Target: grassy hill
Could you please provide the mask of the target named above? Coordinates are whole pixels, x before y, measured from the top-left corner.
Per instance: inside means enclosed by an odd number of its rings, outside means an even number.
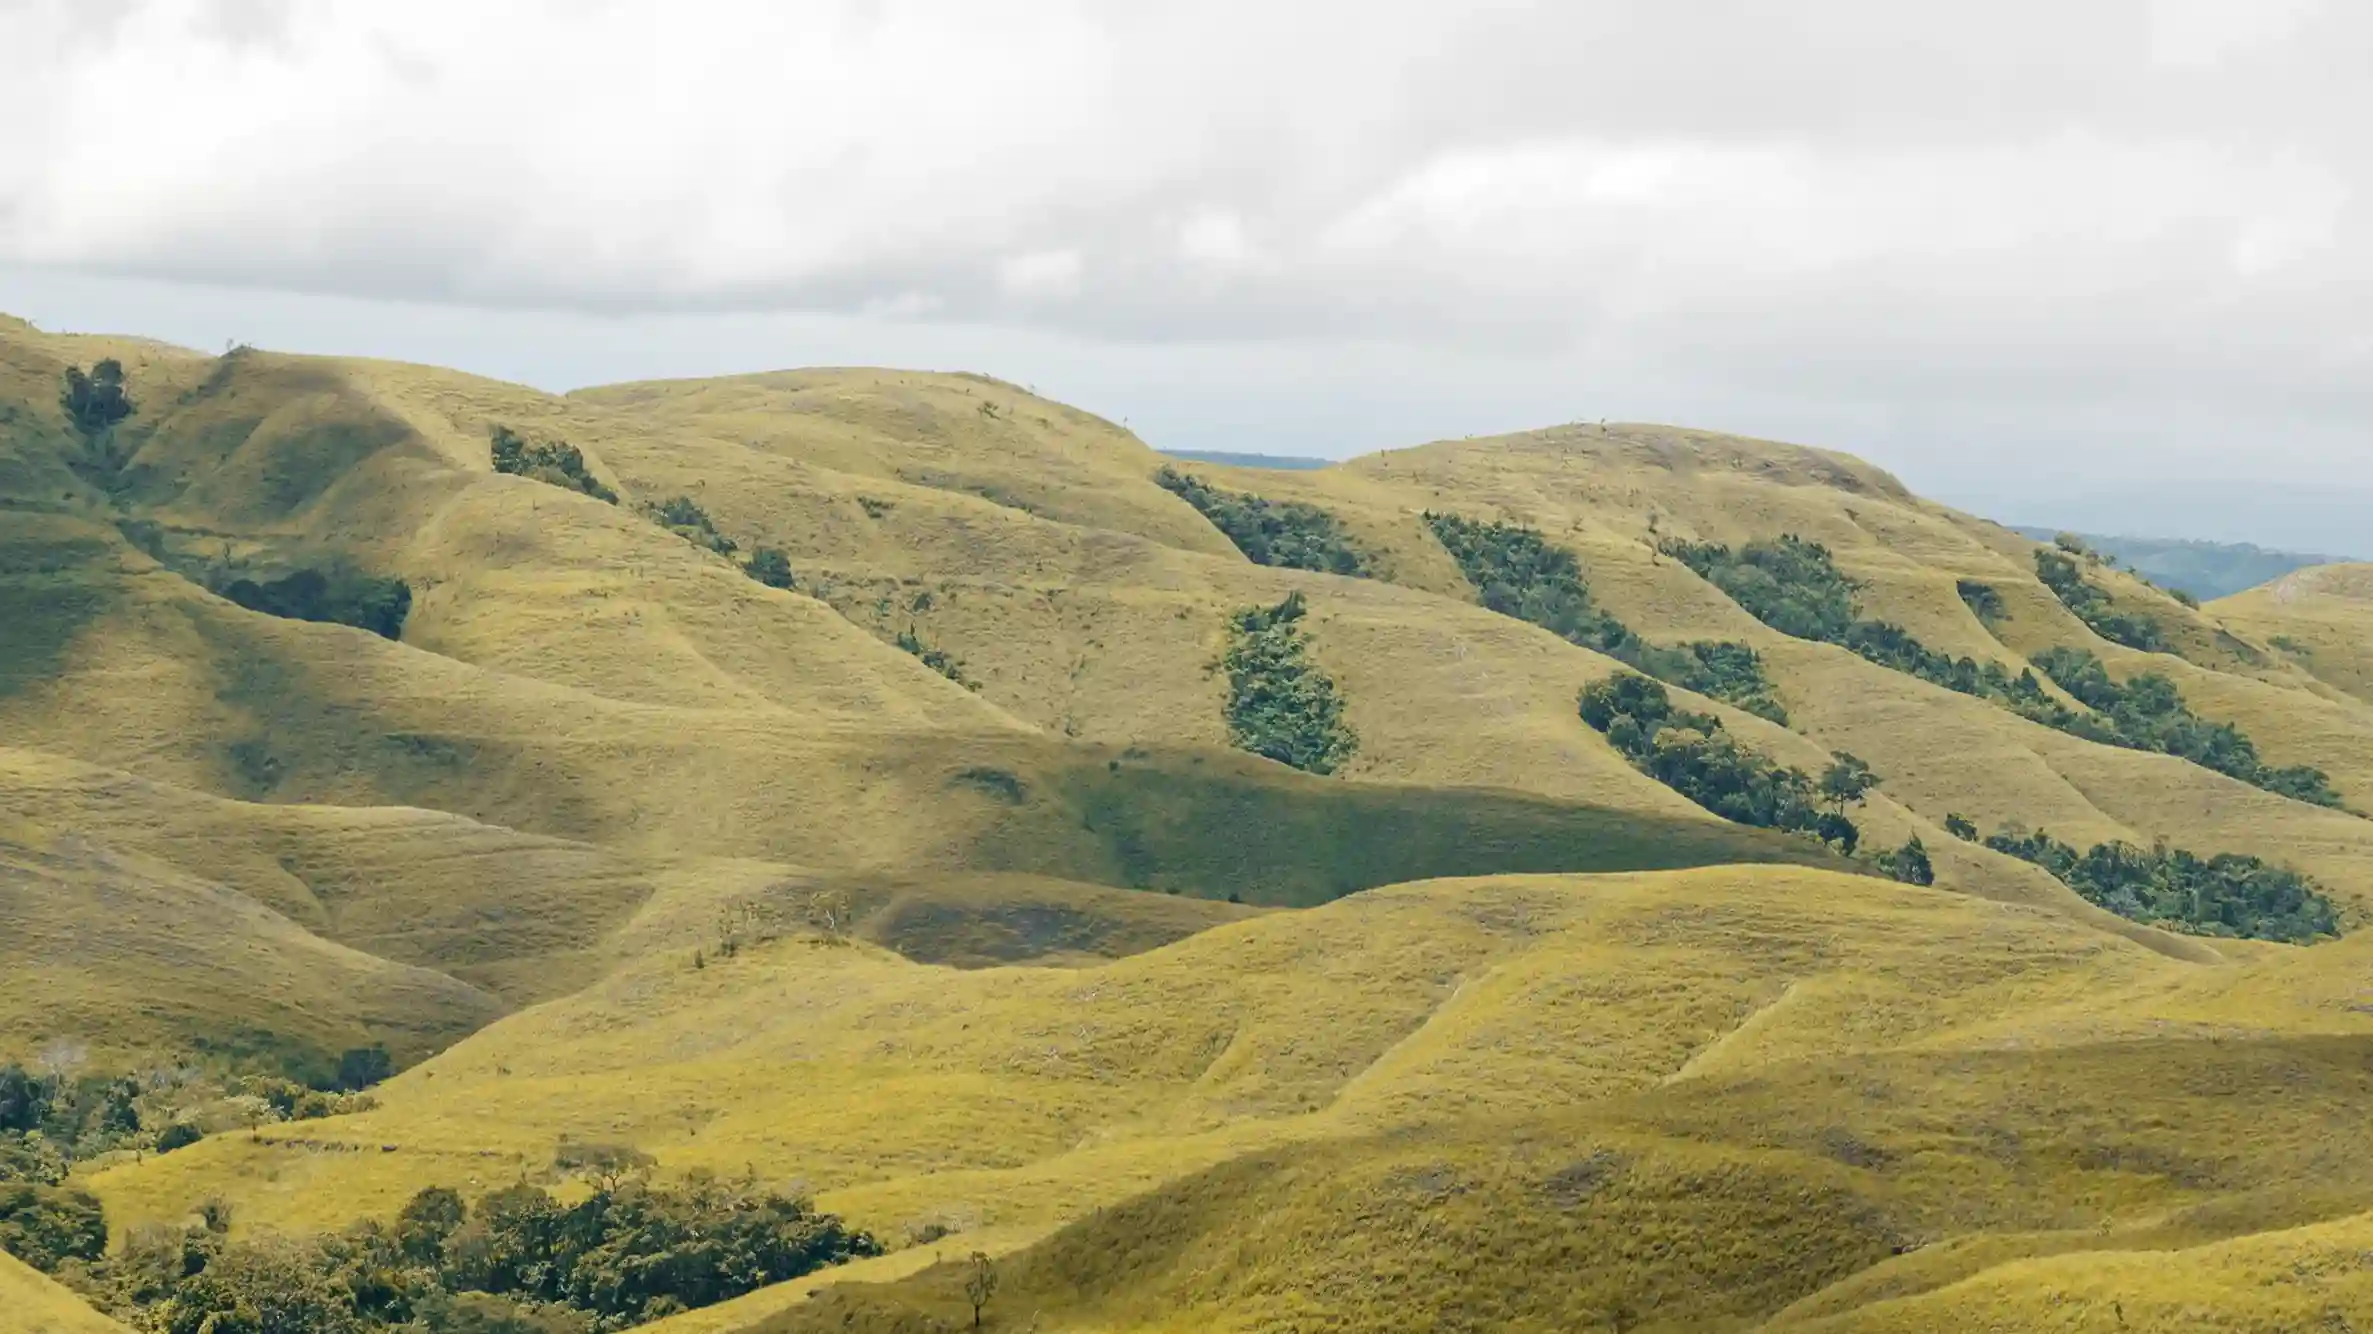
[[[2343,561],[2347,558],[2268,549],[2248,543],[2221,543],[2197,540],[2139,538],[2078,533],[2085,545],[2117,560],[2135,572],[2161,586],[2205,600],[2223,598],[2275,580],[2296,570]],[[2019,525],[2013,530],[2041,542],[2051,542],[2060,531]]]
[[[0,1061],[138,1077],[136,1130],[77,1131],[75,1180],[103,1199],[120,1251],[220,1200],[233,1241],[388,1221],[425,1186],[476,1196],[523,1181],[584,1193],[583,1145],[631,1148],[666,1189],[708,1174],[806,1190],[890,1251],[655,1325],[675,1333],[968,1324],[968,1255],[995,1257],[991,1328],[1839,1328],[2005,1327],[2108,1297],[2142,1328],[2212,1303],[2268,1330],[2356,1294],[2336,1261],[2373,1201],[2356,1153],[2373,1017],[2364,936],[2278,945],[2190,881],[2188,918],[2014,853],[2027,829],[2084,851],[2182,849],[2277,897],[2303,884],[2352,932],[2372,910],[2373,718],[2345,566],[2195,609],[2103,562],[2055,574],[2017,533],[1925,501],[1867,463],[1818,449],[1644,425],[1583,426],[1394,450],[1319,469],[1242,468],[1157,453],[1115,425],[983,377],[844,368],[546,394],[434,368],[240,350],[224,356],[0,325],[0,923]],[[1578,692],[1644,670],[1761,778],[1867,760],[1878,786],[1822,805],[1855,835],[1824,841],[1718,817],[1706,773],[1580,716]],[[321,1073],[374,1045],[401,1071],[332,1117],[224,1112],[256,1078]],[[133,407],[107,424],[71,414],[60,385],[113,357]],[[1820,544],[1825,593],[1757,566],[1784,536]],[[2250,1285],[2297,1264],[2317,1277],[2265,1294]],[[211,1133],[152,1153],[177,1118]]]

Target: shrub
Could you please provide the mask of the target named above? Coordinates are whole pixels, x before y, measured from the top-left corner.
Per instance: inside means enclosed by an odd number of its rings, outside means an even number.
[[[754,550],[743,568],[745,573],[754,580],[773,588],[789,590],[796,586],[795,576],[786,553],[777,548],[761,546]]]
[[[174,1121],[159,1132],[155,1147],[159,1154],[169,1153],[198,1142],[203,1138],[203,1132],[195,1125],[186,1121]]]
[[[261,583],[242,577],[220,590],[224,597],[247,609],[288,619],[350,625],[392,640],[399,639],[412,602],[412,592],[404,580],[366,575],[337,564],[327,569],[304,568],[282,578]]]
[[[724,555],[730,555],[738,549],[738,544],[718,531],[710,515],[688,495],[680,495],[661,502],[650,509],[651,517],[662,526],[689,541]]]
[[[1956,584],[1957,594],[1980,621],[1991,628],[2007,618],[2007,608],[1999,591],[1990,584],[1970,579],[1959,579]]]
[[[1639,769],[1713,813],[1739,823],[1809,835],[1851,850],[1860,833],[1840,811],[1822,812],[1817,805],[1814,780],[1802,770],[1780,766],[1734,740],[1714,716],[1678,710],[1663,683],[1635,673],[1621,672],[1585,688],[1578,697],[1578,713],[1587,724],[1599,731]]]
[[[979,690],[978,683],[968,678],[964,672],[961,659],[924,641],[911,624],[906,630],[898,632],[893,641],[897,647],[921,660],[926,666],[968,689]]]
[[[492,465],[498,473],[527,477],[593,497],[615,506],[619,495],[590,474],[581,451],[563,441],[531,442],[499,423],[490,427]]]
[[[1345,535],[1337,518],[1322,508],[1299,501],[1274,502],[1259,496],[1222,490],[1166,464],[1156,472],[1153,480],[1197,509],[1249,559],[1258,564],[1354,576],[1367,575],[1366,561]]]
[[[1357,750],[1357,737],[1343,720],[1344,703],[1334,681],[1307,659],[1307,640],[1298,625],[1307,612],[1304,597],[1298,590],[1273,607],[1243,609],[1231,619],[1232,641],[1222,664],[1230,681],[1226,714],[1231,742],[1239,748],[1314,774],[1331,774]]]
[[[1920,886],[1932,886],[1935,880],[1933,865],[1922,840],[1915,834],[1900,848],[1882,853],[1875,859],[1880,869],[1899,881]]]

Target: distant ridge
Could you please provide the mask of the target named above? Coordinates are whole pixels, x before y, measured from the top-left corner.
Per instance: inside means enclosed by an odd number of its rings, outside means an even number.
[[[2351,557],[2272,550],[2248,543],[2224,543],[2187,539],[2165,539],[2079,533],[2074,534],[2095,550],[2115,558],[2161,586],[2186,592],[2204,600],[2223,597],[2260,585],[2303,567],[2347,562]],[[2040,541],[2050,541],[2065,529],[2012,525],[2013,531]]]
[[[1274,470],[1303,471],[1323,469],[1334,465],[1336,461],[1322,458],[1219,451],[1166,450],[1157,452],[1173,458],[1247,468]]]

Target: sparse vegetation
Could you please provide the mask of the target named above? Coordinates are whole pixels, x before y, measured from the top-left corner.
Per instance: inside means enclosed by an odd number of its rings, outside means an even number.
[[[1456,515],[1427,512],[1425,520],[1490,610],[1541,626],[1573,643],[1607,654],[1651,676],[1784,725],[1789,718],[1753,647],[1739,642],[1697,641],[1674,648],[1648,644],[1617,618],[1592,604],[1578,560],[1567,550],[1549,544],[1538,531],[1519,525],[1466,519]]]
[[[1300,627],[1308,606],[1298,590],[1273,607],[1244,609],[1231,618],[1232,640],[1222,664],[1230,681],[1226,715],[1234,746],[1311,773],[1331,774],[1355,753],[1358,739],[1343,719],[1344,703],[1332,679],[1308,660],[1306,637]]]
[[[906,629],[897,633],[893,640],[896,646],[917,658],[933,670],[968,689],[978,690],[980,685],[965,674],[961,660],[952,654],[933,646],[922,639],[917,629],[911,623]]]
[[[323,569],[306,568],[263,583],[242,577],[220,588],[221,595],[243,607],[282,618],[353,626],[392,640],[399,639],[413,601],[410,586],[402,579],[364,574],[340,563]]]
[[[531,478],[565,489],[576,491],[614,505],[620,503],[617,493],[590,474],[580,449],[563,441],[531,442],[504,425],[490,427],[492,464],[497,472]]]
[[[2039,578],[2070,611],[2103,639],[2142,651],[2166,651],[2164,628],[2152,617],[2118,611],[2107,594],[2084,578],[2075,556],[2090,556],[2081,542],[2065,536],[2058,550],[2038,547],[2033,555]]]
[[[1274,502],[1258,496],[1221,490],[1165,464],[1155,475],[1156,482],[1197,508],[1254,563],[1352,576],[1367,575],[1367,563],[1342,531],[1339,521],[1324,509],[1299,501]]]
[[[2101,843],[2083,853],[2044,832],[2013,825],[1985,838],[1984,846],[2042,867],[2095,905],[2134,920],[2190,933],[2302,943],[2339,934],[2338,912],[2311,880],[2296,871],[2270,866],[2257,857],[2226,853],[2207,858],[2162,845],[2148,850],[2119,842]]]

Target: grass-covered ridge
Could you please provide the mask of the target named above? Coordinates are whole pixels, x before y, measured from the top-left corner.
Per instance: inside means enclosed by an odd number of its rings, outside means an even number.
[[[2340,804],[2326,774],[2310,767],[2273,768],[2263,764],[2250,740],[2231,724],[2209,724],[2190,712],[2170,681],[2153,673],[2120,688],[2091,654],[2078,650],[2051,650],[2033,660],[2086,707],[2074,710],[2045,690],[2031,668],[2014,675],[2000,663],[1933,651],[1898,624],[1862,618],[1855,599],[1856,583],[1838,569],[1827,547],[1792,536],[1738,547],[1669,539],[1660,547],[1720,589],[1751,614],[1786,634],[1845,647],[1872,662],[2001,706],[2030,720],[2086,739],[2129,749],[2171,754],[2283,796],[2334,808]],[[1957,586],[1958,595],[1982,621],[1999,620],[2004,608],[1999,591],[1980,581],[1962,579]],[[2067,559],[2054,552],[2038,551],[2038,563]]]
[[[1334,680],[1309,659],[1307,638],[1300,625],[1307,613],[1306,599],[1297,590],[1273,606],[1242,609],[1230,619],[1231,642],[1221,664],[1228,678],[1229,693],[1225,708],[1231,743],[1239,748],[1314,774],[1332,774],[1356,752],[1359,739],[1343,719],[1344,702]]]
[[[2120,842],[2101,843],[2082,853],[2044,831],[2012,826],[1982,838],[1984,846],[2042,867],[2094,904],[2133,920],[2192,933],[2304,944],[2340,934],[2338,910],[2310,879],[2293,870],[2269,865],[2257,857],[2228,853],[2205,857],[2163,845],[2147,849]],[[1956,819],[1954,832],[1976,842],[1978,830]]]
[[[1675,648],[1649,644],[1616,617],[1593,603],[1576,556],[1550,543],[1539,532],[1524,525],[1481,521],[1429,510],[1424,519],[1489,609],[1542,627],[1574,643],[1606,654],[1660,679],[1785,725],[1788,715],[1752,646],[1737,642],[1695,641]]]
[[[1154,481],[1201,512],[1249,559],[1258,564],[1353,576],[1369,574],[1369,562],[1344,533],[1340,521],[1325,509],[1300,501],[1272,501],[1257,495],[1223,490],[1166,464],[1154,474]]]

